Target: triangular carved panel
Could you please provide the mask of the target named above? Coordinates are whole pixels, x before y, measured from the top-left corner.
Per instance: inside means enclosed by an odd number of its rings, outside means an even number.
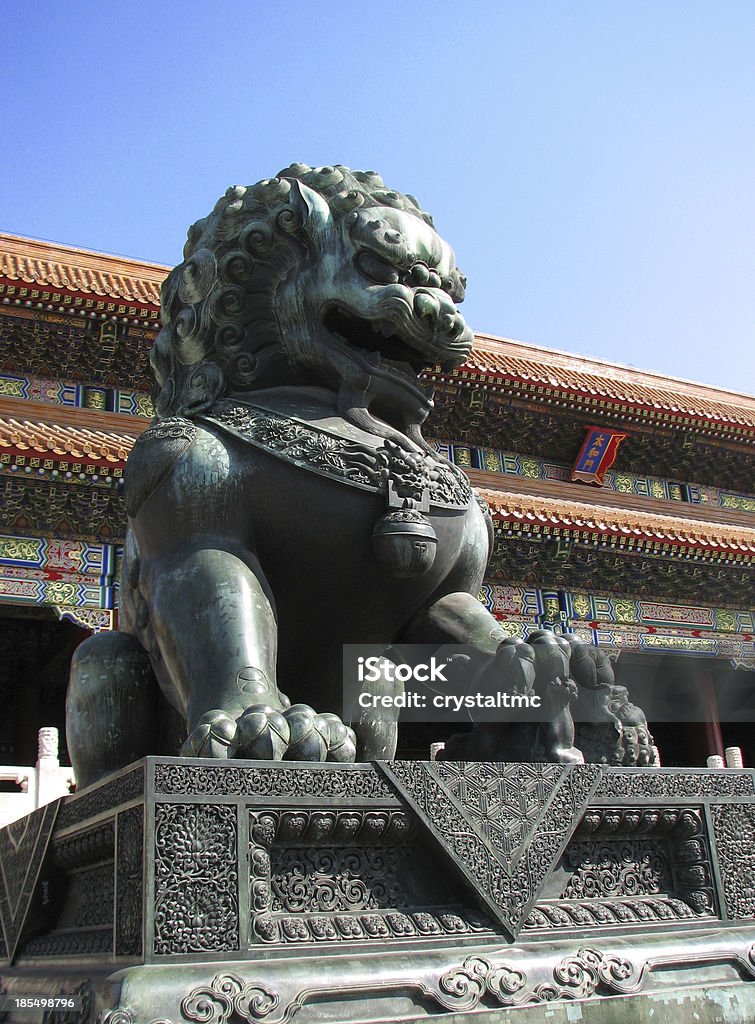
[[[31,903],[39,874],[56,818],[60,800],[55,800],[0,830],[0,922],[5,943],[4,958],[12,962]]]
[[[383,761],[379,765],[506,930],[515,938],[585,811],[602,774],[598,765],[532,764],[520,763]]]

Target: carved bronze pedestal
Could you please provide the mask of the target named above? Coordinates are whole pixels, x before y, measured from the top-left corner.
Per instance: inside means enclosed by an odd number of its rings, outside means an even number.
[[[73,995],[82,1009],[67,1011],[76,1022],[252,1024],[384,1021],[485,1015],[520,1024],[542,1019],[545,1001],[553,1021],[646,1021],[656,1012],[671,1020],[745,1022],[755,1018],[755,772],[617,769],[592,765],[388,762],[342,765],[149,758],[55,805],[50,805],[0,832],[0,905],[6,966],[1,969],[5,1006],[15,1020],[41,1019],[14,1008],[16,998]]]

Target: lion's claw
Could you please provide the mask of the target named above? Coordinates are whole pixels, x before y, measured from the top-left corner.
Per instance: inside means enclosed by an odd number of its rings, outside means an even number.
[[[267,704],[248,707],[238,720],[238,746],[239,756],[252,759],[279,760],[284,756],[290,741],[290,731],[289,724],[283,714]]]
[[[202,715],[181,747],[180,754],[186,756],[217,758],[233,758],[238,750],[237,737],[237,724],[231,716],[219,709],[214,709]]]
[[[283,756],[288,760],[316,761],[321,762],[326,760],[330,741],[330,731],[329,724],[325,718],[319,715],[310,707],[304,704],[294,704],[283,713],[290,728],[290,739],[287,751]]]
[[[329,729],[329,740],[327,756],[328,761],[347,763],[353,763],[356,758],[356,736],[353,730],[344,724],[336,714],[325,713],[319,716],[327,722]]]

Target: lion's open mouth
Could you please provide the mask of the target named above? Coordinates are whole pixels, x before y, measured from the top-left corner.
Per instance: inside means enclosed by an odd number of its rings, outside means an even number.
[[[364,359],[376,369],[388,370],[413,379],[434,362],[432,358],[412,347],[408,341],[395,333],[393,325],[386,321],[373,322],[352,313],[339,306],[332,306],[324,313],[323,322],[325,328],[352,348],[358,350]]]

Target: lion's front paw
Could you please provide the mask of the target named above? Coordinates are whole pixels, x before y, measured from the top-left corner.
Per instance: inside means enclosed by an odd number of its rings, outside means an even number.
[[[356,758],[356,736],[354,730],[344,724],[336,714],[325,713],[319,716],[327,722],[329,729],[329,736],[327,760],[344,763],[353,763]]]
[[[218,709],[207,712],[200,718],[179,752],[184,756],[215,758],[244,758],[258,760],[281,760],[353,762],[356,756],[356,738],[354,732],[334,714],[317,714],[309,705],[297,704],[280,711],[268,705],[255,705],[248,707],[236,721],[227,713]]]

